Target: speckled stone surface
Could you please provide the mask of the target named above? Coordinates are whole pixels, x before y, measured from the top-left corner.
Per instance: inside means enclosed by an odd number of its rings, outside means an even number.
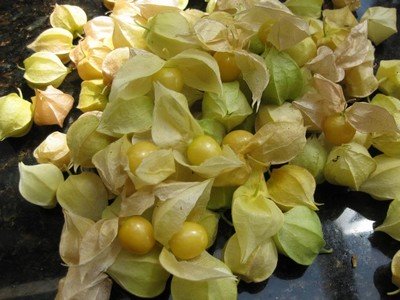
[[[278,266],[270,280],[257,284],[239,284],[239,299],[387,299],[386,293],[397,288],[391,283],[390,264],[391,258],[400,247],[400,243],[395,241],[383,233],[373,233],[373,228],[382,222],[385,217],[388,203],[374,201],[365,194],[350,192],[345,189],[325,184],[317,188],[316,201],[326,204],[320,207],[319,215],[322,221],[327,247],[333,249],[333,253],[319,256],[311,267],[304,267],[297,265],[285,257],[280,256]],[[32,151],[49,133],[60,129],[54,126],[40,127],[34,126],[29,134],[22,138],[6,140],[0,143],[0,299],[53,299],[56,292],[58,280],[67,273],[58,254],[58,246],[63,220],[60,208],[46,210],[25,202],[18,193],[18,173],[17,164],[20,160],[27,164],[33,164]],[[49,27],[48,17],[56,1],[34,0],[0,0],[0,96],[13,92],[20,88],[27,99],[34,94],[24,83],[22,76],[24,72],[17,68],[30,53],[26,47],[40,32]],[[376,49],[376,54],[379,59],[400,59],[400,45],[399,34],[386,41]],[[73,0],[67,1],[61,0],[58,4],[72,4],[81,6],[87,13],[89,18],[106,13],[99,0]],[[79,92],[80,81],[76,74],[71,76],[61,87],[63,91],[73,94],[76,100]],[[363,0],[364,6],[357,12],[360,16],[368,6],[379,5],[400,8],[400,1],[379,1]],[[224,240],[232,234],[232,229],[221,222],[220,238],[212,249],[218,252],[223,245]],[[114,284],[110,299],[137,299]],[[67,119],[68,125],[76,118],[78,112],[73,112]],[[357,260],[357,267],[353,268],[351,261],[353,255]],[[169,290],[159,297],[165,299],[169,297]],[[200,1],[192,1],[192,5],[201,5]]]

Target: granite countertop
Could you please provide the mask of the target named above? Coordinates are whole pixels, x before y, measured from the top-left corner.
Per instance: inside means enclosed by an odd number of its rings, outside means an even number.
[[[334,249],[332,254],[320,255],[310,267],[300,266],[280,255],[278,266],[270,280],[257,284],[239,284],[239,299],[387,299],[386,293],[397,289],[391,282],[390,263],[393,256],[400,247],[400,243],[383,233],[374,233],[372,229],[384,221],[388,203],[375,201],[365,194],[348,191],[344,188],[324,184],[318,187],[316,194],[316,202],[323,203],[318,213],[322,221],[327,247]],[[29,134],[21,138],[10,138],[0,143],[0,299],[53,299],[56,292],[58,281],[66,272],[58,253],[58,245],[63,222],[62,212],[59,207],[48,210],[30,204],[22,199],[18,192],[18,171],[17,164],[20,160],[27,164],[35,164],[31,151],[50,133],[61,129],[55,126],[34,126]],[[13,92],[19,87],[27,99],[34,94],[26,85],[22,77],[23,72],[17,68],[30,53],[26,47],[40,32],[49,27],[48,17],[56,0],[0,0],[0,96]],[[391,59],[400,58],[400,41],[398,33],[375,49],[378,59]],[[84,9],[90,18],[105,12],[100,0],[63,0],[56,3],[79,5]],[[78,99],[80,80],[75,73],[59,88]],[[363,0],[364,5],[357,13],[362,14],[368,6],[380,5],[400,8],[400,1],[383,1]],[[111,299],[137,299],[114,284]],[[214,248],[219,250],[222,246],[222,240],[232,234],[232,229],[221,221],[221,237]],[[72,112],[65,123],[69,124],[78,116],[78,112]],[[352,266],[352,257],[357,260],[357,268]],[[191,1],[191,5],[204,5],[199,1]],[[159,297],[168,298],[169,290]]]

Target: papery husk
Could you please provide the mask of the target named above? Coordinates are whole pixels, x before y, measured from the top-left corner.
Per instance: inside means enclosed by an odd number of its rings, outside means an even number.
[[[303,67],[306,63],[313,59],[317,54],[317,47],[314,41],[311,37],[308,37],[303,40],[295,45],[285,50],[285,52],[289,54],[299,67]]]
[[[123,190],[121,197],[121,206],[119,214],[120,217],[127,217],[135,215],[142,215],[150,208],[154,205],[156,201],[154,187],[150,186],[146,187],[140,189],[129,195],[126,190]]]
[[[151,152],[147,157],[146,156],[137,168],[134,173],[129,172],[129,167],[125,165],[125,170],[127,170],[130,177],[135,186],[136,189],[140,189],[146,186],[150,186],[159,184],[166,179],[171,175],[175,173],[175,164],[174,157],[173,153],[171,149],[162,149]]]
[[[119,70],[114,78],[109,97],[109,101],[111,102],[118,98],[125,99],[131,99],[136,96],[146,95],[153,87],[152,75],[156,73],[164,67],[165,61],[150,52],[144,51],[138,51],[132,55],[130,59],[125,62]]]
[[[253,171],[248,181],[234,192],[232,206],[232,216],[233,224],[235,228],[240,249],[240,263],[245,264],[254,251],[268,240],[279,231],[283,223],[283,214],[269,196],[263,173],[259,171]],[[247,221],[251,219],[251,224]]]
[[[345,92],[347,96],[361,98],[366,97],[370,95],[377,89],[379,84],[378,81],[374,75],[373,68],[373,62],[366,62],[362,64],[350,69],[346,70],[346,73],[344,81],[345,88]]]
[[[400,200],[398,199],[394,199],[391,203],[388,209],[386,217],[382,224],[375,228],[374,230],[384,232],[391,236],[394,240],[400,241],[400,221],[398,217],[398,216],[400,212]]]
[[[192,139],[203,134],[202,128],[192,115],[189,109],[187,101],[184,95],[168,89],[158,83],[155,83],[155,99],[153,115],[152,137],[155,144],[163,148],[185,149]]]
[[[356,129],[361,132],[370,133],[375,133],[379,134],[384,133],[400,133],[399,129],[393,116],[384,108],[369,103],[361,102],[357,102],[348,108],[347,108],[345,113],[347,121]]]
[[[391,36],[397,32],[397,21],[396,8],[389,8],[377,6],[378,7],[369,7],[366,11],[361,18],[361,21],[367,20],[368,24],[368,38],[373,41],[375,45],[378,45]]]
[[[121,248],[116,238],[118,231],[118,218],[106,220],[100,220],[89,228],[82,237],[79,248],[79,265],[70,266],[66,277],[60,281],[59,290],[56,299],[74,299],[82,297],[94,297],[97,299],[108,299],[111,286],[108,282],[107,276],[104,273],[108,268],[116,260]]]
[[[86,37],[90,37],[97,40],[102,41],[109,39],[112,37],[114,29],[114,22],[112,18],[107,16],[97,16],[86,23],[83,28]]]
[[[59,186],[57,190],[57,199],[59,203],[64,209],[69,211],[82,217],[88,218],[96,221],[100,219],[102,212],[108,204],[108,193],[100,177],[94,173],[84,172],[77,175],[71,175],[61,184]]]
[[[273,240],[270,238],[265,241],[254,250],[246,261],[242,263],[240,258],[241,256],[237,234],[233,234],[227,242],[224,249],[224,261],[234,274],[238,276],[246,282],[253,282],[257,283],[265,280],[271,276],[277,266],[278,258],[277,250]]]
[[[324,177],[323,172],[324,168],[327,158],[328,154],[328,150],[324,147],[317,137],[313,136],[308,138],[306,144],[303,149],[301,153],[300,153],[293,159],[288,163],[302,167],[308,170],[312,174],[316,181],[316,183],[320,183],[324,181]]]
[[[56,192],[58,188],[64,181],[62,173],[57,167],[52,164],[43,164],[28,166],[20,162],[18,166],[20,178],[19,179],[19,184],[18,188],[20,193],[24,199],[33,204],[41,206],[45,208],[53,208],[56,204]]]
[[[207,52],[195,49],[188,49],[169,59],[165,66],[178,68],[182,74],[184,83],[186,86],[202,91],[220,94],[222,93],[222,84],[218,65],[214,58],[209,54]]]
[[[81,89],[79,97],[79,102],[77,108],[83,112],[96,111],[103,111],[108,103],[107,92],[106,86],[103,84],[103,80],[99,79],[92,80],[86,80],[81,83]]]
[[[179,12],[171,12],[169,13],[162,13],[157,15],[150,20],[147,25],[148,29],[144,34],[147,46],[153,53],[164,59],[169,59],[185,50],[200,48],[200,45],[194,37],[188,22]]]
[[[169,272],[173,275],[179,278],[192,281],[200,282],[205,280],[223,278],[229,278],[235,281],[235,278],[228,267],[224,263],[207,252],[203,251],[201,255],[197,257],[190,260],[182,260],[178,261],[172,253],[168,249],[164,247],[160,255],[160,262],[163,267]]]
[[[228,146],[224,145],[222,149],[222,153],[219,155],[208,159],[203,162],[199,165],[191,165],[187,158],[182,152],[178,151],[174,151],[174,155],[176,162],[190,169],[195,173],[205,178],[214,178],[220,175],[225,176],[231,172],[238,172],[241,168],[245,166],[245,162]],[[237,179],[241,181],[241,177]],[[220,187],[221,183],[218,184]]]
[[[129,99],[117,99],[107,104],[105,108],[99,124],[98,131],[111,136],[120,137],[125,134],[138,133],[142,133],[151,129],[153,118],[153,112],[154,104],[153,99],[147,96],[140,96]]]
[[[334,3],[335,8],[341,8],[347,6],[348,6],[351,11],[354,11],[358,9],[361,5],[361,0],[333,0],[333,5]]]
[[[392,96],[396,98],[400,98],[400,79],[398,75],[400,71],[400,60],[381,60],[378,70],[376,74],[376,77],[379,82],[379,90],[387,95]]]
[[[71,156],[74,166],[92,167],[93,165],[91,161],[94,154],[103,149],[112,142],[114,141],[114,138],[103,134],[96,131],[100,121],[98,116],[93,115],[83,115],[72,124],[67,133],[67,144],[71,152]]]
[[[30,44],[26,47],[36,52],[44,51],[47,52],[51,52],[55,54],[60,58],[63,63],[68,63],[70,59],[69,58],[69,53],[73,46],[73,35],[68,30],[61,28],[51,28],[44,31]]]
[[[234,52],[237,65],[241,72],[241,76],[246,83],[252,94],[252,107],[258,110],[261,100],[263,92],[268,85],[270,78],[269,72],[264,62],[260,56],[253,54],[243,50],[236,50]]]
[[[264,104],[274,104],[281,105],[284,101],[293,100],[300,96],[304,85],[302,73],[294,60],[289,55],[284,52],[280,52],[274,47],[267,48],[263,54],[263,55],[267,68],[269,71],[270,77],[268,85],[264,91],[262,97]],[[285,77],[285,81],[281,79]]]
[[[316,57],[315,57],[310,61],[305,66],[314,73],[319,74],[327,79],[337,83],[343,80],[345,76],[345,72],[343,68],[337,66],[336,61],[336,57],[334,54],[333,50],[326,46],[322,46],[318,48]]]
[[[314,201],[314,195],[316,187],[316,183],[312,174],[305,168],[295,165],[289,164],[291,165],[285,165],[277,169],[272,170],[270,177],[267,181],[267,186],[268,192],[271,198],[283,211],[287,211],[296,206],[305,206],[313,210],[318,210],[318,209]]]
[[[332,148],[328,156],[324,171],[325,178],[329,183],[342,186],[347,186],[356,191],[361,190],[361,185],[367,180],[377,167],[377,164],[370,155],[365,147],[356,143],[345,144]]]
[[[377,166],[375,170],[364,183],[360,186],[360,191],[365,192],[372,196],[375,200],[390,200],[399,198],[400,194],[400,158],[390,157],[384,154],[373,157],[373,159]]]
[[[33,155],[38,163],[51,163],[58,167],[62,171],[67,170],[70,164],[71,160],[70,151],[67,145],[66,134],[56,131],[47,136],[45,140],[34,150]]]
[[[343,92],[342,87],[325,78],[318,74],[314,75],[313,82],[314,90],[311,90],[300,98],[296,99],[293,103],[295,107],[302,111],[305,117],[306,125],[309,125],[313,129],[321,130],[323,123],[327,117],[333,114],[343,112],[347,105]]]
[[[298,125],[303,125],[303,117],[299,109],[295,108],[291,103],[285,102],[281,105],[262,105],[258,111],[255,123],[255,128],[257,132],[262,126],[268,123],[283,122],[292,122],[300,124]]]
[[[78,35],[83,33],[83,26],[87,23],[87,18],[86,14],[83,9],[78,6],[70,5],[60,5],[56,4],[53,11],[50,16],[50,23],[52,27],[60,27],[65,29],[71,32],[75,39]]]
[[[321,14],[321,9],[323,4],[323,0],[289,0],[285,2],[285,4],[293,13],[299,16],[303,17],[320,18]]]
[[[72,108],[74,103],[74,98],[70,95],[63,92],[51,86],[49,86],[44,90],[35,89],[35,97],[32,97],[33,107],[34,105],[34,111],[33,120],[36,125],[57,125],[62,127],[65,119]]]
[[[105,186],[114,194],[118,195],[121,193],[128,178],[128,175],[124,168],[125,162],[122,157],[126,156],[126,154],[131,145],[126,136],[124,136],[117,141],[110,144],[105,148],[99,151],[93,156],[92,161],[93,164],[96,168]]]
[[[75,265],[79,265],[79,251],[83,237],[86,233],[95,223],[93,220],[77,215],[67,210],[63,210],[64,218],[65,221],[63,227],[61,234],[60,241],[59,251],[63,262],[70,266]]]
[[[158,201],[154,209],[152,222],[154,227],[154,235],[156,240],[165,246],[168,246],[168,244],[173,235],[180,230],[183,224],[190,215],[198,214],[205,211],[210,195],[211,187],[214,180],[210,179],[202,182],[181,182],[166,184],[162,184],[158,186],[155,192],[156,196],[162,201]],[[167,189],[171,187],[173,189]]]
[[[198,120],[198,121],[204,132],[204,134],[208,135],[212,137],[216,140],[218,144],[221,144],[223,138],[226,134],[226,130],[223,124],[218,121],[214,119],[210,119],[205,118]]]
[[[111,85],[112,82],[117,73],[124,63],[128,60],[130,56],[130,52],[128,47],[124,47],[122,48],[118,48],[113,50],[109,53],[107,55],[104,59],[102,65],[103,82],[105,86]]]
[[[129,47],[130,48],[146,49],[146,44],[143,34],[147,31],[142,27],[137,24],[132,16],[128,15],[117,15],[113,14],[112,17],[114,21],[114,31],[112,37],[112,41],[115,48]]]
[[[326,244],[323,238],[322,226],[318,215],[310,209],[304,206],[298,206],[285,213],[285,221],[279,233],[274,238],[274,240],[279,252],[290,258],[300,265],[311,265]]]
[[[32,104],[28,101],[25,100],[20,96],[15,93],[11,93],[0,98],[0,142],[9,137],[19,137],[24,135],[28,133],[31,128],[33,119]]]
[[[32,88],[44,89],[48,86],[51,85],[56,88],[60,86],[66,76],[70,71],[62,62],[57,55],[51,52],[38,52],[33,54],[29,57],[24,60],[24,64],[25,70],[24,77],[27,81],[28,85]]]
[[[307,128],[295,122],[287,122],[279,121],[281,122],[268,123],[263,126],[256,132],[254,136],[249,142],[245,148],[240,151],[244,154],[266,166],[273,164],[281,164],[289,161],[300,153],[306,143],[305,133]]]
[[[121,249],[121,251],[113,264],[107,269],[107,273],[122,287],[130,293],[134,294],[135,296],[148,298],[155,297],[162,293],[164,290],[168,279],[170,275],[159,263],[159,255],[161,251],[161,246],[156,246],[148,253],[144,255],[137,255]]]
[[[202,111],[203,117],[216,120],[225,125],[227,131],[231,131],[235,127],[243,122],[245,118],[251,114],[252,110],[244,94],[240,90],[238,81],[223,83],[223,93],[220,95],[213,93],[205,93],[202,102]]]

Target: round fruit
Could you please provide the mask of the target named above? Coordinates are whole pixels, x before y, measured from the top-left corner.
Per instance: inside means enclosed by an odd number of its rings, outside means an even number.
[[[215,60],[216,60],[219,67],[222,82],[229,82],[237,80],[241,72],[236,63],[235,55],[231,53],[223,52],[216,52],[214,55]]]
[[[341,113],[336,113],[326,118],[323,124],[323,130],[325,137],[327,141],[334,145],[339,145],[350,142],[353,138],[356,132],[356,130],[347,120],[345,115]]]
[[[195,138],[189,145],[187,149],[187,157],[189,162],[194,165],[199,165],[205,161],[213,157],[221,155],[222,151],[220,145],[211,137],[206,135],[202,135]]]
[[[155,244],[155,241],[152,224],[147,220],[140,216],[132,216],[122,222],[119,229],[118,236],[120,242],[122,247],[127,250],[133,253],[142,255],[147,253],[151,251]]]
[[[224,145],[228,145],[237,153],[239,152],[242,147],[246,145],[250,141],[253,136],[253,134],[245,130],[236,130],[229,132],[223,139],[222,144]]]
[[[181,92],[183,88],[184,84],[183,77],[181,71],[177,68],[170,67],[167,67],[163,68],[153,75],[153,80],[160,83],[167,88],[178,92]]]
[[[136,169],[149,154],[159,149],[158,148],[158,147],[151,142],[145,141],[140,141],[130,147],[127,153],[128,158],[129,162],[129,165],[131,172],[135,172]]]
[[[191,222],[184,222],[182,228],[176,233],[173,236],[169,242],[170,249],[175,256],[180,259],[185,259],[185,260],[194,258],[198,256],[206,249],[208,242],[208,238],[207,233],[203,226],[197,223]]]

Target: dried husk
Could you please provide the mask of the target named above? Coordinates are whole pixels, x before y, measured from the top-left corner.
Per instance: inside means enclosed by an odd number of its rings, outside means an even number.
[[[108,102],[107,92],[106,87],[101,79],[95,79],[93,80],[86,80],[81,83],[81,90],[79,96],[79,102],[77,108],[83,112],[96,111],[103,111],[106,106]]]
[[[35,89],[35,95],[32,99],[34,110],[33,120],[36,125],[57,125],[62,127],[65,119],[72,108],[74,103],[74,100],[72,96],[61,91],[51,86],[49,86],[44,90]]]
[[[51,163],[58,167],[62,171],[67,170],[70,164],[71,160],[70,151],[67,145],[66,134],[56,131],[47,136],[45,140],[34,150],[33,155],[38,163],[42,164],[45,163]]]
[[[83,26],[87,23],[87,18],[86,14],[83,9],[78,6],[70,5],[60,5],[56,4],[53,11],[50,16],[50,23],[52,27],[58,27],[63,28],[71,32],[75,39],[78,35],[83,33]]]

